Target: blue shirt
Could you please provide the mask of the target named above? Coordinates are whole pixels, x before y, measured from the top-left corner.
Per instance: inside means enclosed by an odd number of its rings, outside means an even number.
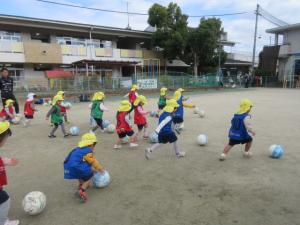
[[[177,101],[177,102],[179,105],[179,106],[174,114],[174,118],[175,117],[183,118],[184,114],[183,101],[183,96],[181,96]]]
[[[160,115],[159,120],[159,124],[155,131],[157,132],[155,133],[161,134],[165,134],[169,133],[173,131],[172,128],[172,113],[164,112]]]
[[[231,127],[229,131],[229,138],[235,140],[241,141],[242,140],[249,139],[250,137],[250,136],[247,130],[245,125],[244,120],[248,115],[248,113],[245,113],[241,114],[234,114],[234,116],[231,121]]]

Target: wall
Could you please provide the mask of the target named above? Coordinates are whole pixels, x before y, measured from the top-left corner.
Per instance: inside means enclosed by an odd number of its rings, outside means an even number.
[[[29,86],[35,86],[35,85],[44,87],[48,87],[48,80],[45,76],[45,75],[44,71],[34,71],[33,66],[34,65],[24,65],[25,83]]]
[[[295,30],[287,32],[286,36],[287,42],[288,43],[290,43],[291,49],[290,47],[290,52],[291,54],[300,53],[300,30]]]

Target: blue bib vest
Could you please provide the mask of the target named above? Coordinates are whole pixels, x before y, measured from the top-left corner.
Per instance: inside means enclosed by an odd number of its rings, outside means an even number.
[[[177,102],[179,105],[179,106],[174,114],[174,117],[179,118],[177,117],[182,118],[183,118],[184,114],[183,101],[183,96],[181,96],[177,101]]]
[[[77,147],[69,153],[64,162],[64,178],[67,179],[79,179],[84,177],[91,176],[93,173],[91,165],[82,158],[88,153],[92,153],[92,151],[89,147],[85,147],[81,148]]]
[[[242,140],[249,139],[250,137],[250,136],[247,131],[246,127],[244,123],[244,119],[248,116],[248,113],[244,113],[242,114],[234,114],[234,116],[231,121],[231,127],[229,131],[229,138],[235,140],[241,141]]]
[[[164,134],[172,132],[172,120],[171,120],[160,130],[159,134]],[[172,114],[167,112],[164,112],[160,115],[159,120],[159,124],[166,118],[169,116],[173,117],[172,116]]]

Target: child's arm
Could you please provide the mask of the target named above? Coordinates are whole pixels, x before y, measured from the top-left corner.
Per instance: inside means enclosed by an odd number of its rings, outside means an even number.
[[[128,98],[129,94],[128,92],[127,94],[126,94],[122,97],[127,98]]]
[[[95,171],[97,171],[104,172],[105,170],[102,166],[94,156],[93,153],[89,153],[87,154],[83,157],[85,161],[86,160],[90,165],[91,163],[91,165]]]
[[[246,128],[248,132],[254,136],[255,136],[256,133],[255,133],[253,129],[250,121],[251,117],[249,114],[244,120],[244,123]]]
[[[125,121],[130,125],[128,126],[132,126],[130,118],[131,118],[129,113],[125,116]]]
[[[191,103],[187,103],[186,101],[183,101],[183,107],[190,108],[195,108],[195,105]]]
[[[37,110],[34,103],[32,102],[30,105],[30,106],[33,111],[37,111]]]
[[[157,134],[158,134],[163,127],[173,119],[171,118],[173,117],[169,116],[165,118],[158,126],[155,131]]]
[[[100,106],[99,106],[102,111],[109,111],[109,109],[102,103],[101,102]]]
[[[15,158],[1,157],[2,161],[3,161],[4,165],[14,166],[18,164],[18,160]]]
[[[56,110],[55,106],[52,106],[50,110],[48,112],[46,116],[46,119],[48,119],[52,113],[54,113]]]
[[[149,112],[145,110],[144,111],[140,105],[138,108],[138,112],[143,115],[147,115]]]
[[[5,107],[5,110],[8,116],[12,119],[14,118],[14,115],[10,113],[9,108]]]

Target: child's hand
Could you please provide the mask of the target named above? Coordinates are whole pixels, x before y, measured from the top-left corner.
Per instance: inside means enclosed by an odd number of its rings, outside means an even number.
[[[255,136],[257,134],[253,131],[252,130],[252,135]]]
[[[11,158],[10,161],[10,165],[12,166],[16,166],[18,164],[18,160],[15,158]]]

